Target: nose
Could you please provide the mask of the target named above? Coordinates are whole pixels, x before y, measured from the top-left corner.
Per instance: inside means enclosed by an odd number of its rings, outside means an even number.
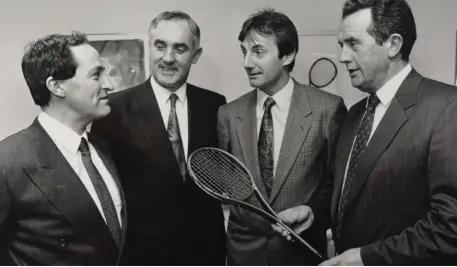
[[[349,63],[351,60],[351,55],[350,51],[347,50],[349,49],[345,47],[347,46],[343,46],[341,49],[339,57],[339,62],[345,64]]]
[[[249,69],[253,69],[254,67],[254,63],[253,65],[252,59],[249,53],[246,53],[244,57],[243,63],[243,67],[247,70]]]
[[[164,52],[162,60],[166,63],[170,63],[168,64],[174,63],[175,59],[175,54],[173,50],[174,49],[168,49]]]
[[[107,93],[113,91],[114,89],[114,87],[109,78],[107,75],[102,75],[102,81],[101,85],[102,89],[103,90]]]

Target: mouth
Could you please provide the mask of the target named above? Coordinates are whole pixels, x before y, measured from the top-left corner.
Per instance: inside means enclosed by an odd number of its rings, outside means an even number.
[[[357,71],[360,69],[348,69],[349,75],[351,78],[355,76]]]
[[[99,101],[109,102],[108,95],[104,96],[101,96],[99,99]]]
[[[248,73],[249,80],[250,79],[254,79],[260,76],[262,74],[260,73]]]
[[[174,67],[159,66],[160,70],[161,68],[162,73],[169,74],[173,74],[177,72],[178,72],[178,68]]]

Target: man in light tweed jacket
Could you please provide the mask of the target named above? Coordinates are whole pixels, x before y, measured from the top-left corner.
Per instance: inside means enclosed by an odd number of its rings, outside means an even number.
[[[238,38],[241,43],[241,49],[244,56],[244,67],[248,75],[250,85],[255,89],[219,109],[218,120],[219,145],[223,149],[230,152],[245,164],[253,176],[262,195],[283,220],[294,228],[312,245],[324,255],[326,248],[325,230],[330,226],[329,208],[332,188],[332,175],[335,146],[346,111],[343,101],[340,97],[295,82],[290,76],[298,49],[298,35],[295,27],[288,17],[271,9],[265,9],[251,16],[243,25]],[[271,224],[260,216],[238,207],[231,207],[228,225],[228,253],[227,264],[232,265],[310,265],[319,263],[319,259],[297,242],[290,242],[273,231]],[[290,220],[289,217],[305,219],[299,225]],[[249,201],[252,205],[261,206],[254,196]]]

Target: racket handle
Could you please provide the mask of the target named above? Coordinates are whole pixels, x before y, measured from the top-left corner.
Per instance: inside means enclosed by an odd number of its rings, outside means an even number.
[[[285,224],[284,223],[279,221],[279,224],[288,231],[293,238],[294,239],[299,242],[301,243],[308,248],[311,252],[317,256],[322,260],[326,260],[327,258],[325,257],[320,253],[313,247],[289,227]]]

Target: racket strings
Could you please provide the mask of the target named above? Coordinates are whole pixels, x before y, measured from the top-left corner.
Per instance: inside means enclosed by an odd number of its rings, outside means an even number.
[[[200,150],[192,156],[190,163],[190,167],[199,182],[209,190],[224,197],[240,200],[244,200],[251,196],[253,191],[252,184],[249,175],[239,164],[236,160],[216,150]]]

